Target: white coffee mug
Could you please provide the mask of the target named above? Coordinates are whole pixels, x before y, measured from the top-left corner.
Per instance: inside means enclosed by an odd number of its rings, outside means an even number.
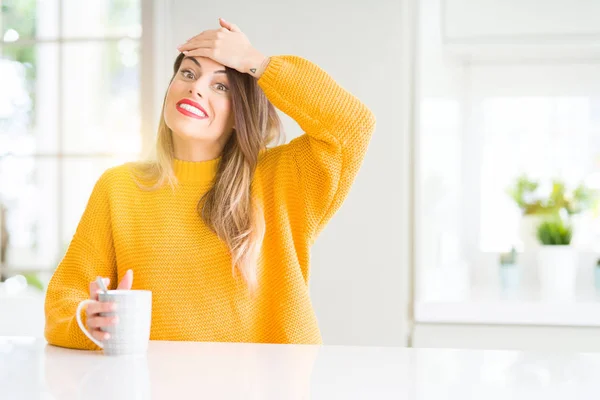
[[[94,301],[88,299],[79,303],[76,313],[76,317],[79,327],[88,338],[102,349],[106,355],[142,354],[146,352],[150,336],[152,301],[152,292],[145,290],[111,290],[97,294],[100,302],[115,302],[117,309],[113,312],[101,312],[100,316],[118,316],[119,320],[116,325],[109,326],[101,329],[106,332],[110,333],[110,338],[100,342],[92,336],[83,323],[81,317],[82,308]]]

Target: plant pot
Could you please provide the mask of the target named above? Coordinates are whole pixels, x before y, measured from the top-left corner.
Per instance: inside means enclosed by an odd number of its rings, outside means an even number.
[[[540,291],[543,298],[562,300],[572,298],[575,293],[577,270],[577,253],[573,247],[568,245],[545,245],[539,247],[537,258],[538,275],[540,286]]]
[[[520,272],[517,264],[502,264],[499,268],[501,286],[503,290],[513,290],[518,288],[519,284]]]
[[[539,215],[523,215],[521,218],[519,228],[519,236],[523,245],[523,251],[530,251],[538,249],[541,246],[537,238],[537,229],[539,225],[544,219],[544,217]]]

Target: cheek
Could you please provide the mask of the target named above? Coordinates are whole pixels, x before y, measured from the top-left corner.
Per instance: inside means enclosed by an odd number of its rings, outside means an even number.
[[[176,101],[176,99],[183,97],[182,93],[185,93],[186,87],[185,89],[185,84],[181,82],[176,80],[171,83],[167,91],[166,102],[168,103],[166,104],[171,103]]]
[[[173,129],[172,124],[176,119],[177,113],[175,106],[176,102],[184,96],[185,89],[181,82],[177,81],[173,81],[170,85],[167,90],[163,115],[165,121],[170,128]]]
[[[233,115],[231,101],[230,99],[217,99],[213,104],[213,108],[221,124],[225,126],[230,125],[233,120]]]

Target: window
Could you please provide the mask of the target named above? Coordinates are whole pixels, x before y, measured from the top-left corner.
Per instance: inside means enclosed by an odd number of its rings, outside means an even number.
[[[420,102],[418,138],[416,203],[417,264],[425,271],[438,267],[485,269],[489,263],[497,264],[497,253],[509,250],[512,246],[521,247],[519,231],[520,211],[505,191],[522,173],[537,180],[549,191],[552,179],[561,179],[571,188],[583,182],[588,188],[600,190],[600,64],[545,63],[482,65],[465,67],[442,96],[424,95]],[[600,240],[600,217],[598,209],[577,215],[573,243],[583,251],[598,251]],[[435,93],[425,84],[425,89]]]
[[[419,146],[421,150],[419,154],[418,207],[420,211],[417,227],[419,234],[418,245],[421,265],[436,266],[456,261],[461,241],[461,233],[462,219],[460,214],[462,181],[461,177],[462,129],[461,107],[458,101],[450,98],[428,98],[422,102],[421,109]]]
[[[72,0],[0,0],[0,144],[0,202],[6,209],[6,224],[10,238],[6,263],[10,269],[52,270],[60,261],[71,239],[96,180],[109,167],[138,158],[142,144],[140,129],[140,74],[141,0],[102,0],[87,2]]]
[[[481,223],[480,250],[486,252],[500,252],[519,244],[518,228],[520,213],[504,190],[522,173],[540,181],[547,191],[551,190],[550,183],[553,178],[561,179],[572,188],[583,182],[588,186],[597,186],[600,175],[600,97],[582,96],[548,96],[544,97],[492,97],[481,100],[481,120],[480,131],[483,136],[481,179]],[[580,244],[590,244],[592,238],[588,232],[587,237],[579,235]]]

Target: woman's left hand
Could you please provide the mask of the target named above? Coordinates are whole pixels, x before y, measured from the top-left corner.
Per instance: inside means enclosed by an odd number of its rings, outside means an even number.
[[[266,60],[266,57],[254,48],[244,33],[234,24],[228,22],[220,18],[219,20],[221,27],[220,29],[205,31],[189,39],[185,44],[178,46],[178,50],[188,56],[197,56],[208,57],[219,63],[243,73],[248,73],[256,77],[262,73],[261,68]]]

